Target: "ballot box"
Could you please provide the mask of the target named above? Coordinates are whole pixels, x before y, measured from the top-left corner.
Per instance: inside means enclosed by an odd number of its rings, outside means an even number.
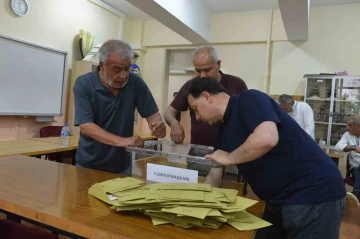
[[[204,158],[205,155],[214,152],[214,148],[209,146],[205,146],[185,143],[181,144],[176,144],[169,140],[148,140],[144,142],[144,148],[128,147],[125,149],[130,153],[130,157],[132,164],[132,176],[136,176],[146,178],[147,167],[148,163],[187,169],[189,164],[203,165],[210,167],[217,167],[222,166],[215,161]]]

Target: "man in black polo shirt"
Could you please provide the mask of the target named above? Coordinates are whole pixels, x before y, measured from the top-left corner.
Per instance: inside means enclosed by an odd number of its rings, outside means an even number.
[[[248,90],[238,95],[229,96],[221,85],[216,80],[209,78],[195,80],[188,89],[188,99],[190,107],[195,113],[197,120],[210,124],[220,124],[215,153],[204,156],[223,165],[237,165],[240,173],[244,176],[257,196],[267,202],[263,218],[274,225],[258,230],[255,239],[295,238],[338,239],[341,220],[345,202],[345,188],[343,179],[337,167],[328,156],[304,130],[272,99],[264,93],[256,90]],[[212,182],[219,180],[210,172],[205,181]]]
[[[133,136],[134,113],[135,107],[142,117],[146,119],[150,129],[155,136],[161,138],[166,135],[166,128],[158,111],[158,108],[150,91],[141,77],[136,74],[129,73],[133,53],[129,44],[119,40],[110,40],[103,44],[99,51],[99,71],[89,73],[79,77],[76,81],[73,89],[75,102],[75,125],[80,127],[81,132],[76,157],[76,162],[77,166],[95,169],[109,172],[130,175],[130,161],[125,150],[125,146],[143,147],[143,142],[141,138],[137,136]]]

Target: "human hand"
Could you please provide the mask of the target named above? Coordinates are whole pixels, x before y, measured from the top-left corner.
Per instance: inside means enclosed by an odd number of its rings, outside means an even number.
[[[138,136],[131,136],[133,137],[125,138],[125,140],[123,142],[123,147],[131,146],[134,147],[138,147],[142,148],[144,147],[144,143],[142,139]]]
[[[210,159],[215,161],[222,165],[226,166],[228,165],[232,165],[233,163],[231,162],[230,155],[228,152],[221,150],[216,150],[214,153],[210,154],[204,156],[204,158]]]
[[[183,143],[185,136],[184,130],[183,129],[179,122],[177,122],[173,124],[172,123],[171,128],[170,137],[173,142],[177,144],[179,144]]]
[[[151,122],[150,125],[150,129],[152,132],[152,134],[159,138],[162,138],[166,136],[166,127],[163,121],[158,121],[156,122]]]

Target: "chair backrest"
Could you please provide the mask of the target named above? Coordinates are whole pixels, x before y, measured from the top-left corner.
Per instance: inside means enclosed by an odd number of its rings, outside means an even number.
[[[0,220],[0,226],[1,238],[4,239],[24,238],[29,239],[58,239],[58,236],[41,230],[40,229],[32,228],[26,226],[9,220],[3,219],[4,220]]]
[[[61,134],[62,126],[47,126],[40,129],[40,137],[52,137],[61,136]]]

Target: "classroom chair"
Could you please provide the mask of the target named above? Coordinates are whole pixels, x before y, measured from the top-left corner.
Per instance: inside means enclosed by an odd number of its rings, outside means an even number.
[[[58,239],[58,236],[41,230],[36,228],[31,228],[21,224],[14,222],[10,220],[3,219],[1,220],[0,221],[0,238],[5,239],[19,239],[23,238],[30,239]]]
[[[60,137],[61,135],[61,131],[63,127],[64,126],[47,126],[40,129],[40,136],[41,138],[48,137]],[[65,151],[67,152],[57,153],[57,154],[61,154],[60,160],[58,159],[57,161],[56,158],[56,153],[51,154],[47,154],[45,158],[51,161],[56,161],[63,162],[63,159],[66,158],[72,158],[72,163],[73,165],[75,161],[74,159],[75,155],[73,151]]]
[[[350,186],[353,186],[355,182],[354,178],[351,174],[350,170],[351,166],[349,162],[349,158],[350,154],[347,155],[346,166],[346,175],[344,181],[344,182]]]

